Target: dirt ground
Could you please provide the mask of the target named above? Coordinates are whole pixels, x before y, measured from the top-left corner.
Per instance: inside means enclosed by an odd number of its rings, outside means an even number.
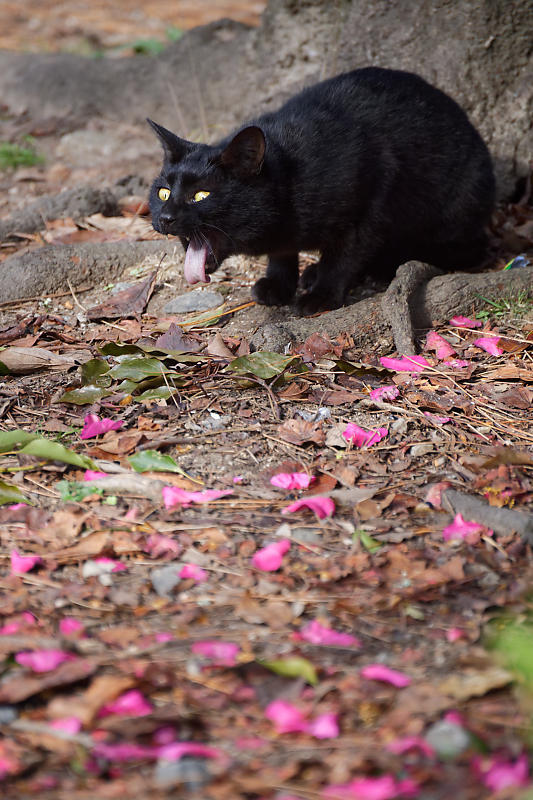
[[[316,330],[286,353],[250,353],[250,339],[265,319],[265,310],[250,306],[250,287],[263,265],[241,257],[227,261],[208,287],[192,291],[182,280],[183,253],[151,231],[145,191],[160,156],[151,134],[123,127],[113,140],[97,122],[83,131],[64,131],[60,122],[34,141],[45,163],[1,173],[1,216],[8,216],[40,196],[79,185],[112,183],[134,172],[145,180],[123,197],[116,214],[47,220],[38,231],[5,237],[0,258],[43,251],[45,245],[168,244],[166,258],[146,254],[108,280],[1,305],[0,310],[0,745],[0,786],[6,799],[191,798],[202,800],[450,800],[530,800],[529,756],[531,741],[531,543],[533,539],[533,309],[527,295],[493,296],[438,329],[441,337],[420,335],[424,365],[382,363],[392,352],[378,345],[355,354],[349,331],[326,336],[324,316],[315,318]],[[253,25],[264,3],[153,2],[136,11],[124,0],[108,5],[4,3],[1,47],[126,54],[140,37],[165,38],[168,25],[183,28],[225,13]],[[533,259],[533,208],[527,198],[499,209],[493,230],[494,268],[500,268],[520,252]],[[173,310],[166,303],[205,296],[217,292],[211,309]],[[25,121],[6,119],[3,127],[18,140]],[[269,311],[272,321],[284,321],[287,309]]]

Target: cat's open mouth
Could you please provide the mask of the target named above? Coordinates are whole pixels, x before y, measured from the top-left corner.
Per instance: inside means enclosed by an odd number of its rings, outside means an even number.
[[[217,269],[218,262],[211,243],[205,238],[194,237],[190,239],[184,239],[186,250],[184,269],[185,278],[189,284],[194,284],[198,282],[210,282],[209,274]]]

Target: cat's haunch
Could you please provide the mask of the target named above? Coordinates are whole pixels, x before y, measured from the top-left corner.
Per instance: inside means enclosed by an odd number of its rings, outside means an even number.
[[[189,284],[207,280],[227,256],[237,254],[268,255],[267,273],[253,286],[253,296],[260,304],[283,305],[295,302],[301,314],[339,307],[361,274],[369,273],[379,278],[391,278],[398,265],[414,258],[448,270],[465,269],[478,265],[485,257],[487,242],[485,230],[494,206],[495,184],[490,156],[483,140],[455,101],[414,74],[372,67],[346,73],[303,90],[275,112],[258,117],[215,145],[191,143],[149,120],[164,148],[162,173],[153,182],[150,199],[153,226],[158,232],[179,236],[186,251],[184,272]],[[299,280],[298,255],[300,250],[319,250],[320,260],[306,269]]]

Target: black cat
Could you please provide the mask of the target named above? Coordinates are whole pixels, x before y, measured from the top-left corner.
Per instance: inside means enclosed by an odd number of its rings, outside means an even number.
[[[487,241],[484,229],[493,210],[495,186],[490,156],[484,142],[455,101],[414,74],[372,67],[351,71],[305,89],[275,112],[263,115],[215,145],[190,143],[149,120],[165,148],[162,172],[153,185],[149,201],[155,230],[179,236],[186,250],[185,276],[190,283],[205,281],[229,254],[269,255],[266,276],[254,283],[253,297],[267,306],[293,302],[298,284],[298,251],[319,250],[321,258],[302,273],[297,308],[303,314],[339,307],[360,274],[366,271],[380,278],[392,277],[397,265],[414,258],[448,270],[474,267],[484,259]]]

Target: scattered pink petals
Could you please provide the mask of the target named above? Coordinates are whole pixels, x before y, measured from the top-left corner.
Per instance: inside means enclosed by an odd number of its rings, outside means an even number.
[[[192,645],[191,650],[194,654],[203,656],[211,661],[213,665],[231,667],[235,666],[237,662],[236,658],[240,650],[240,646],[233,643],[214,640],[197,641]]]
[[[80,437],[82,439],[86,439],[94,437],[112,430],[119,430],[125,422],[122,420],[115,421],[109,418],[104,418],[100,419],[97,415],[92,414],[85,417],[84,424]]]
[[[375,389],[370,392],[370,398],[374,400],[384,401],[385,400],[392,400],[396,399],[399,395],[399,389],[394,385],[387,385]]]
[[[293,513],[298,511],[303,508],[308,508],[316,513],[319,519],[322,519],[333,515],[335,511],[335,506],[334,502],[331,498],[319,496],[312,496],[314,497],[302,498],[298,500],[281,510],[281,514]]]
[[[111,702],[102,706],[97,717],[105,717],[114,714],[139,717],[148,715],[153,712],[153,707],[145,698],[139,690],[134,689],[124,693]]]
[[[409,686],[412,682],[410,677],[398,671],[389,668],[384,665],[375,663],[365,666],[361,671],[361,676],[367,679],[380,681],[389,683],[399,688],[403,688]]]
[[[108,474],[100,471],[91,470],[87,469],[84,474],[83,481],[91,481],[98,480],[102,478],[107,478]]]
[[[274,724],[276,731],[280,734],[294,732],[302,732],[306,730],[307,722],[302,711],[292,704],[283,700],[274,700],[265,708],[265,716]]]
[[[426,338],[425,349],[435,351],[436,355],[439,360],[443,360],[455,354],[456,352],[446,339],[434,331],[429,331]]]
[[[281,567],[283,557],[290,548],[290,540],[286,539],[282,539],[256,551],[251,560],[254,567],[264,571],[275,571]]]
[[[491,355],[498,356],[502,354],[503,350],[497,346],[500,339],[500,337],[481,337],[474,341],[474,345],[485,351]]]
[[[208,580],[208,573],[204,570],[198,566],[194,564],[184,564],[179,573],[179,577],[183,579],[192,579],[199,584]]]
[[[29,652],[20,652],[15,655],[15,661],[22,666],[28,667],[35,672],[45,672],[53,670],[62,663],[73,658],[69,653],[59,650],[51,649],[49,650],[37,650]]]
[[[353,423],[349,423],[342,434],[345,439],[353,444],[357,447],[369,447],[376,444],[388,435],[388,429],[384,427],[370,430],[366,430]]]
[[[11,573],[12,575],[29,572],[35,565],[42,563],[42,559],[38,556],[21,556],[17,550],[12,550],[10,554],[11,564]]]
[[[349,634],[336,631],[323,625],[316,620],[313,620],[300,630],[299,637],[304,640],[313,644],[320,645],[331,645],[344,647],[355,646],[360,647],[361,643],[357,638]]]
[[[485,528],[481,525],[477,523],[469,521],[465,521],[459,512],[455,517],[453,523],[447,526],[443,530],[443,537],[445,541],[453,539],[464,539],[472,534],[484,533],[486,535],[493,536],[493,531]]]
[[[379,359],[382,366],[388,369],[399,372],[422,372],[425,368],[430,367],[429,363],[424,357],[415,355],[410,355],[398,359],[396,358],[382,357]]]
[[[270,482],[273,486],[287,490],[294,490],[307,489],[311,482],[315,480],[313,476],[311,476],[306,473],[276,473],[270,480]]]
[[[81,730],[82,724],[80,718],[73,716],[56,719],[49,724],[51,728],[62,731],[68,734],[75,735]]]
[[[393,753],[400,755],[410,751],[417,750],[426,757],[430,758],[435,755],[435,749],[422,737],[414,735],[397,739],[387,744],[386,749]]]
[[[499,792],[512,787],[524,787],[529,785],[529,766],[526,754],[522,754],[516,761],[508,761],[500,760],[496,757],[488,758],[476,757],[472,762],[472,766],[486,787],[493,792]]]
[[[225,496],[233,494],[233,490],[217,490],[189,491],[173,486],[165,486],[162,490],[163,500],[166,508],[168,509],[178,504],[187,507],[193,503],[207,503]]]
[[[305,731],[312,736],[318,739],[324,739],[337,738],[339,735],[338,716],[337,714],[328,712],[319,715],[308,722]]]
[[[67,617],[60,620],[59,625],[59,630],[61,634],[65,636],[82,631],[84,626],[78,619]]]
[[[483,322],[463,316],[459,315],[453,317],[450,321],[450,325],[454,327],[466,327],[470,328],[475,327],[481,327]]]
[[[367,800],[394,800],[401,797],[415,797],[418,791],[418,785],[413,781],[408,779],[401,781],[396,780],[392,775],[384,775],[379,777],[361,778],[352,780],[349,784],[331,785],[326,787],[322,794],[325,800]]]

